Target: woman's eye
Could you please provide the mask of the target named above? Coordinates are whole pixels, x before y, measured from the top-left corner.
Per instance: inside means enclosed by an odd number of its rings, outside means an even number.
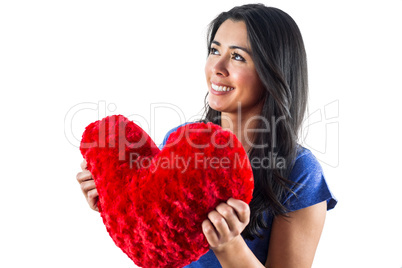
[[[219,55],[219,53],[217,49],[213,48],[210,49],[210,54],[217,55]]]
[[[245,61],[245,59],[240,55],[236,53],[232,53],[232,57],[234,60],[241,61]]]

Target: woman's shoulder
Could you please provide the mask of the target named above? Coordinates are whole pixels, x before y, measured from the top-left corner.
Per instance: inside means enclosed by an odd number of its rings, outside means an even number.
[[[322,167],[318,160],[312,152],[308,149],[300,145],[299,145],[297,149],[297,154],[293,167],[292,171],[293,175],[295,175],[301,172],[315,172],[322,173],[323,171]],[[292,175],[291,173],[291,177],[293,177]]]
[[[166,134],[162,142],[159,147],[159,149],[162,149],[166,143],[170,135],[171,134],[176,131],[176,130],[182,126],[184,126],[190,124],[198,123],[201,121],[197,121],[195,122],[186,122],[179,125],[169,130]]]
[[[322,166],[318,160],[310,150],[299,145],[296,159],[291,172],[289,178],[294,184],[292,188],[293,193],[288,196],[285,201],[288,205],[289,210],[292,211],[313,205],[323,201],[327,201],[327,206],[328,210],[334,208],[337,203],[337,201],[331,191],[325,178]]]

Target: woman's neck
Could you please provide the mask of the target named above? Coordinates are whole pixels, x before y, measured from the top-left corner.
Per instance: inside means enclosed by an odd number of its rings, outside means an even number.
[[[221,125],[223,129],[228,130],[235,134],[237,138],[242,144],[247,153],[254,143],[254,135],[257,134],[255,129],[258,127],[258,123],[261,116],[262,105],[260,105],[247,111],[243,111],[239,108],[238,112],[232,113],[221,112]]]

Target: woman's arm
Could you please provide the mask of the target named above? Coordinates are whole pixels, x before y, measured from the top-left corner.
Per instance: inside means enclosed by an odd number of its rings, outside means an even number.
[[[310,268],[312,265],[315,253],[324,225],[327,208],[327,203],[325,201],[318,204],[302,209],[290,213],[288,218],[281,216],[276,217],[273,222],[266,266],[270,268]]]
[[[236,199],[230,198],[226,203],[222,203],[217,206],[216,209],[208,214],[208,219],[203,222],[202,227],[205,236],[212,250],[223,268],[228,267],[232,268],[243,267],[264,267],[249,248],[242,237],[241,233],[249,222],[250,214],[249,206],[245,202]]]
[[[326,201],[320,203],[288,214],[290,217],[279,216],[275,218],[272,227],[268,256],[265,267],[274,268],[304,268],[311,267],[322,231],[325,219],[327,207]],[[231,198],[226,203],[222,203],[213,211],[209,213],[208,219],[204,221],[202,225],[204,234],[207,240],[223,268],[228,267],[234,268],[239,267],[264,267],[249,248],[240,234],[248,223],[250,214],[248,205],[242,201]]]
[[[81,187],[81,189],[91,209],[96,210],[94,211],[99,211],[97,204],[98,200],[98,194],[96,188],[95,183],[92,177],[92,174],[87,169],[87,164],[85,160],[81,163],[81,167],[82,171],[77,174],[76,178]]]

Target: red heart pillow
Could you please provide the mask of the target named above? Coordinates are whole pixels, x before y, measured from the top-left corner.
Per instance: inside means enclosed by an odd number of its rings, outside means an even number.
[[[123,116],[119,115],[104,118],[89,125],[84,132],[80,148],[88,167],[94,178],[99,196],[99,208],[104,224],[115,243],[140,267],[182,267],[194,261],[207,252],[208,244],[202,232],[201,225],[209,213],[220,203],[232,197],[250,203],[254,185],[251,167],[245,151],[235,135],[212,123],[193,123],[181,127],[171,134],[164,148],[160,151],[150,137],[138,126]]]

